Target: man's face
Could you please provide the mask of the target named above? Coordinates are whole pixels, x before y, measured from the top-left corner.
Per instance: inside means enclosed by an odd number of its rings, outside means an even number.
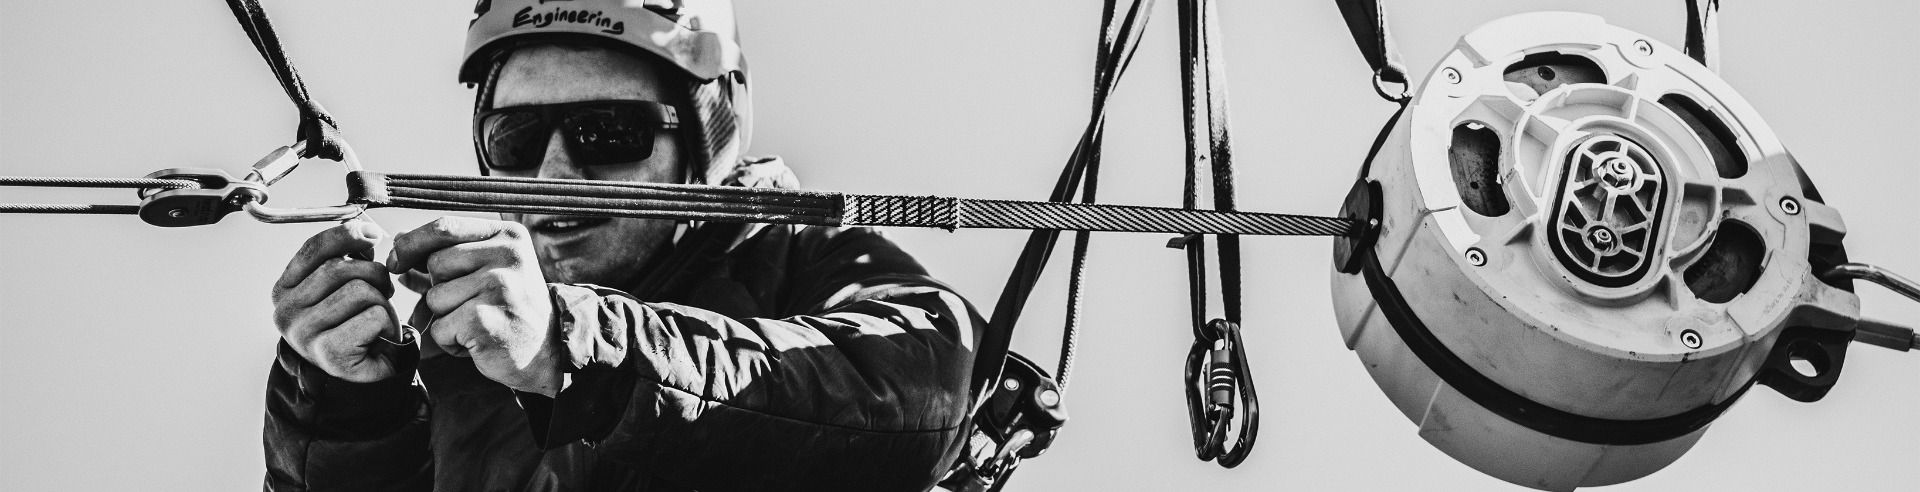
[[[502,68],[494,88],[493,106],[499,108],[596,100],[631,100],[656,101],[674,106],[684,91],[659,63],[604,49],[545,45],[536,45],[514,50]],[[614,219],[538,214],[502,214],[503,219],[520,223],[532,232],[532,240],[544,274],[549,282],[620,286],[668,245],[675,226],[672,221],[643,219]],[[651,157],[637,162],[588,166],[575,164],[565,147],[561,131],[550,134],[543,163],[535,169],[493,172],[504,176],[640,182],[679,183],[682,175],[681,152],[675,131],[657,132]]]

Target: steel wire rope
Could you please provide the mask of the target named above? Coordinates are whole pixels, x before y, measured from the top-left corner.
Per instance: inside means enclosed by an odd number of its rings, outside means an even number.
[[[146,190],[191,188],[198,187],[199,183],[190,180],[134,178],[43,177],[12,176],[0,176],[0,186],[21,187],[82,188],[123,188],[140,189],[144,195]],[[0,203],[0,213],[43,214],[138,214],[138,205],[81,204],[4,203]]]

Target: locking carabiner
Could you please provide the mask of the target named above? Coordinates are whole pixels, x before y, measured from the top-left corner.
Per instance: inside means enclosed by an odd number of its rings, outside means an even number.
[[[345,221],[365,213],[365,206],[358,204],[346,204],[334,206],[297,208],[278,208],[265,206],[263,200],[244,203],[244,209],[255,219],[265,223],[291,223]],[[294,170],[299,164],[299,155],[304,152],[306,144],[303,140],[288,146],[276,148],[254,164],[247,177],[247,181],[257,183],[263,188],[270,186]],[[357,156],[349,145],[342,141],[338,145],[342,154],[341,162],[349,172],[363,171]]]
[[[1224,319],[1211,320],[1190,349],[1186,369],[1186,390],[1197,458],[1203,461],[1214,461],[1224,467],[1233,468],[1242,462],[1251,450],[1257,436],[1259,414],[1257,397],[1245,354],[1238,324]],[[1238,417],[1238,435],[1230,445],[1227,440],[1236,417]],[[1236,393],[1239,407],[1235,407]]]

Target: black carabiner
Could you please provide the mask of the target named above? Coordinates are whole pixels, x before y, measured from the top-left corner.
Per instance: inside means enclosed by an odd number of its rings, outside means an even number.
[[[1258,432],[1258,401],[1244,351],[1238,324],[1224,319],[1214,319],[1206,324],[1205,335],[1196,339],[1189,352],[1186,370],[1186,390],[1197,458],[1203,461],[1214,461],[1226,468],[1234,468],[1244,460],[1252,448]],[[1228,446],[1229,430],[1237,415],[1239,419],[1239,436]],[[1234,404],[1238,393],[1238,411]]]

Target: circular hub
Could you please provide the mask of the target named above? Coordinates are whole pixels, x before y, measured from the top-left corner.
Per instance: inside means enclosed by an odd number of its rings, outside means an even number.
[[[1553,220],[1558,230],[1551,238],[1556,255],[1566,269],[1582,279],[1600,286],[1617,287],[1634,283],[1647,273],[1665,202],[1664,174],[1646,149],[1623,136],[1612,134],[1596,134],[1575,145],[1565,161],[1565,174]]]
[[[1843,258],[1841,217],[1812,194],[1791,155],[1739,95],[1680,51],[1585,14],[1535,13],[1494,21],[1462,39],[1415,91],[1410,105],[1383,137],[1350,204],[1370,205],[1363,217],[1378,220],[1371,248],[1341,262],[1332,282],[1343,338],[1398,408],[1420,426],[1419,435],[1464,464],[1518,484],[1552,491],[1638,479],[1673,462],[1699,438],[1707,424],[1756,381],[1808,398],[1838,375],[1814,381],[1788,365],[1795,337],[1829,337],[1844,348],[1846,332],[1824,329],[1857,319],[1858,297],[1813,275]]]

